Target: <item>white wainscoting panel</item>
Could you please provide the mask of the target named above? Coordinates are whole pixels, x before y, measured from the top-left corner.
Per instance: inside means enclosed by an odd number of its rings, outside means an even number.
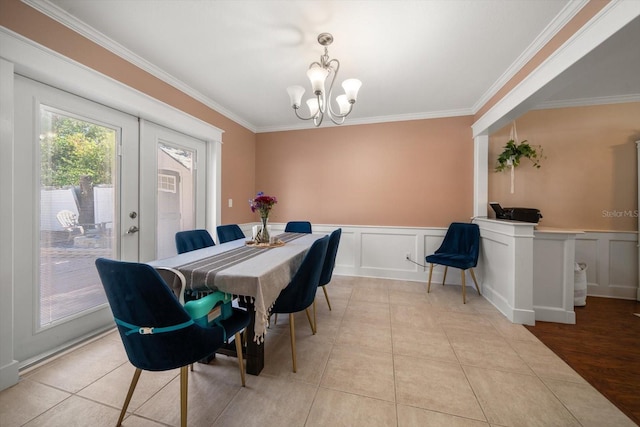
[[[566,286],[562,292],[565,303],[560,305],[545,300],[551,298],[543,293],[533,299],[533,256],[547,258],[551,255],[543,250],[534,255],[532,227],[524,223],[508,226],[505,232],[505,225],[492,220],[475,219],[481,222],[482,239],[479,264],[476,271],[482,294],[513,322],[532,324],[544,310],[553,315],[554,310],[558,309],[566,322],[571,322],[571,309],[566,303],[570,296]],[[313,233],[328,234],[337,228],[343,228],[334,274],[407,280],[427,283],[429,266],[425,264],[425,256],[433,253],[440,246],[447,228],[423,227],[362,226],[313,224]],[[609,297],[635,299],[638,287],[638,260],[637,233],[586,232],[575,235],[575,261],[587,263],[588,294]],[[442,283],[444,267],[435,265],[432,279],[433,283]],[[460,274],[451,272],[447,276],[447,284],[460,284]],[[284,231],[285,223],[270,223],[273,235]],[[240,225],[246,236],[250,237],[254,222]],[[405,260],[405,253],[410,253],[411,259],[421,265]],[[536,273],[539,280],[547,280],[540,273]],[[528,265],[522,261],[527,258],[532,260]],[[561,299],[559,294],[552,300],[557,302]],[[473,286],[472,280],[467,280],[467,286]],[[546,262],[554,263],[552,255]],[[539,310],[534,311],[534,303]],[[568,276],[565,270],[565,283]]]
[[[338,228],[343,228],[335,266],[334,274],[354,276],[388,278],[424,282],[426,286],[428,269],[425,268],[425,256],[431,254],[440,246],[446,232],[446,228],[426,228],[375,226],[361,226],[312,224],[313,233],[328,234]],[[435,267],[432,280],[438,283],[442,282],[444,269]],[[460,284],[460,274],[447,274],[447,284]],[[272,233],[276,234],[284,231],[285,223],[271,223]],[[240,224],[245,235],[251,236],[251,227],[257,223]],[[405,259],[407,252],[414,263]]]
[[[608,232],[588,231],[576,238],[576,263],[587,263],[588,296],[596,296],[629,299],[636,299],[639,285],[638,268],[638,232]]]
[[[442,242],[446,229],[438,228],[382,227],[364,226],[350,226],[342,226],[342,236],[336,261],[335,274],[408,280],[426,283],[427,278],[426,271],[424,267],[426,254],[432,253]],[[339,226],[313,225],[314,232],[329,233]],[[461,279],[452,277],[449,283],[454,284],[459,284]],[[434,273],[434,280],[442,280],[442,273]],[[407,253],[410,258],[413,262],[406,260]]]
[[[533,242],[533,303],[536,320],[562,323],[575,324],[574,299],[574,288],[575,238],[578,233],[572,232],[553,232],[535,231]]]
[[[399,272],[400,274],[416,271],[415,265],[406,260],[406,254],[410,254],[411,259],[415,259],[417,243],[416,234],[412,232],[388,231],[380,232],[372,230],[372,231],[360,231],[360,245],[361,257],[360,268],[367,272],[366,275],[386,275],[390,272]]]

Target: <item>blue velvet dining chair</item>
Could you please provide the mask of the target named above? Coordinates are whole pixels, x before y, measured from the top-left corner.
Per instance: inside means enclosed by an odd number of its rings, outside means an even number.
[[[244,239],[245,235],[237,224],[229,224],[225,225],[221,225],[217,227],[217,232],[218,240],[220,244],[233,240]]]
[[[294,374],[297,370],[295,340],[295,335],[294,314],[304,310],[310,323],[313,334],[315,334],[315,305],[314,308],[314,321],[312,321],[308,308],[314,304],[315,296],[317,290],[330,236],[326,236],[315,241],[305,256],[299,268],[294,275],[290,282],[281,292],[277,298],[271,310],[271,314],[289,314],[289,322],[293,370]]]
[[[291,221],[286,224],[285,228],[285,232],[308,233],[312,233],[312,227],[310,222],[306,221]]]
[[[207,247],[214,246],[215,243],[209,232],[205,229],[193,229],[195,230],[180,231],[175,234],[175,241],[178,254],[180,254]]]
[[[463,303],[466,303],[466,282],[465,271],[469,270],[479,295],[480,292],[473,268],[477,265],[479,255],[480,237],[480,233],[478,224],[453,222],[449,227],[441,245],[433,254],[426,257],[426,262],[431,263],[430,268],[427,292],[430,292],[431,281],[434,264],[445,265],[443,281],[444,286],[446,277],[448,267],[453,267],[461,270],[462,293]]]
[[[329,237],[328,247],[319,282],[319,286],[322,287],[329,309],[331,311],[331,306],[326,287],[330,282],[332,278],[332,274],[335,266],[335,262],[342,231],[339,227],[331,233]]]
[[[146,264],[127,262],[98,258],[95,263],[129,361],[136,368],[116,426],[121,424],[142,371],[164,371],[180,368],[181,426],[187,426],[188,366],[215,353],[223,344],[227,333],[232,334],[246,327],[249,322],[249,314],[241,310],[234,310],[233,314],[220,326],[204,327],[196,324],[154,268]],[[244,386],[244,374],[240,351],[240,367]],[[238,334],[235,339],[240,342]]]

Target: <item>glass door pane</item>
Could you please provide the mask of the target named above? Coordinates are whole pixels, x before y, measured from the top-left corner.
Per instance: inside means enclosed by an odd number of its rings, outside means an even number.
[[[157,232],[157,258],[165,258],[176,254],[175,243],[175,233],[182,230],[195,228],[195,180],[194,169],[195,152],[188,149],[170,146],[167,142],[159,142],[157,152],[158,176],[158,187],[157,210],[158,217]]]
[[[41,106],[40,125],[40,327],[97,307],[107,302],[94,263],[97,257],[115,258],[112,229],[114,222],[114,164],[117,133],[114,129],[71,116],[50,107]]]

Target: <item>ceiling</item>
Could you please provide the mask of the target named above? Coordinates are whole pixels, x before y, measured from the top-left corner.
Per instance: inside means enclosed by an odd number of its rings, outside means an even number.
[[[311,128],[313,123],[297,119],[289,104],[286,87],[297,84],[310,89],[305,73],[310,63],[318,60],[323,51],[316,39],[320,32],[331,32],[335,38],[328,55],[341,61],[336,84],[354,76],[363,82],[353,113],[347,118],[351,124],[474,114],[584,3],[576,0],[384,0],[375,1],[165,0],[26,0],[30,4],[243,125],[256,132]],[[540,95],[540,102],[631,93],[640,94],[640,78],[630,70],[640,70],[640,56],[636,41],[640,39],[640,20],[636,18],[634,28],[618,43],[611,43],[596,59],[576,71],[581,76],[572,89],[571,78]],[[612,72],[604,65],[611,54],[624,61],[620,77],[632,82],[622,84],[609,80],[606,87],[595,84],[589,76],[595,71],[600,79]],[[634,45],[626,40],[631,35]]]

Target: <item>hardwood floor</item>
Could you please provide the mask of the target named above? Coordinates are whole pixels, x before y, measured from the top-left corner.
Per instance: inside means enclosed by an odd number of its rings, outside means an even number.
[[[567,363],[601,393],[605,396],[636,423],[640,426],[640,317],[633,315],[640,312],[640,302],[626,300],[592,297],[588,297],[586,307],[575,307],[576,317],[576,325],[541,322],[536,322],[535,326],[526,327],[532,333]]]

